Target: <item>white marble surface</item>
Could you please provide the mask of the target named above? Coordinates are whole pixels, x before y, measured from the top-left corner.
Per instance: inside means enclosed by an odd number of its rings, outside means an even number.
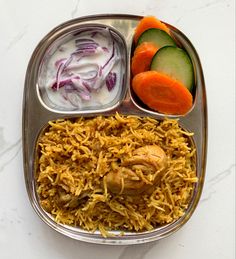
[[[235,0],[198,0],[194,1],[184,0],[175,1],[171,0],[121,0],[117,1],[105,0],[69,0],[65,1],[27,0],[0,0],[0,87],[1,91],[0,114],[0,259],[8,259],[64,258],[71,259],[77,258],[116,259],[152,259],[157,258],[170,259],[174,258],[189,259],[206,259],[210,258],[219,259],[233,259],[235,255],[234,245],[235,241]],[[60,23],[72,18],[96,13],[127,13],[145,15],[152,14],[182,30],[190,39],[196,48],[201,59],[205,77],[208,101],[209,123],[209,132],[208,155],[205,184],[200,203],[190,221],[179,231],[166,239],[148,244],[132,246],[105,246],[89,244],[72,240],[53,231],[40,220],[33,210],[29,202],[25,188],[22,163],[21,138],[22,100],[25,71],[32,52],[39,41],[45,34]]]

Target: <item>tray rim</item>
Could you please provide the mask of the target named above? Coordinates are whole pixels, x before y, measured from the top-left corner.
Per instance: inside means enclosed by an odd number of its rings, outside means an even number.
[[[167,233],[163,236],[157,236],[145,238],[139,238],[134,240],[130,239],[127,242],[127,239],[124,240],[120,237],[113,239],[105,238],[94,239],[94,235],[88,232],[89,237],[79,236],[78,238],[78,234],[72,234],[68,235],[68,233],[59,228],[58,224],[48,224],[50,223],[45,221],[33,200],[32,193],[29,188],[30,182],[27,180],[28,176],[27,156],[26,152],[27,140],[26,128],[27,120],[26,115],[28,106],[26,100],[29,93],[27,91],[27,86],[29,78],[27,76],[32,75],[32,70],[29,69],[30,61],[28,66],[25,80],[25,85],[23,103],[23,121],[22,125],[23,145],[23,154],[24,166],[25,182],[28,195],[31,204],[36,212],[43,221],[48,225],[57,231],[63,234],[79,240],[93,243],[108,244],[120,244],[122,245],[127,244],[132,244],[142,242],[147,242],[156,240],[167,236],[175,232],[187,222],[192,215],[197,206],[198,202],[200,198],[203,186],[205,176],[207,145],[207,111],[206,94],[203,73],[201,65],[200,60],[196,51],[192,44],[184,34],[173,26],[166,23],[169,26],[177,31],[188,40],[196,55],[200,65],[200,71],[202,78],[203,95],[205,103],[204,116],[204,121],[205,129],[203,130],[205,143],[203,148],[204,152],[203,156],[204,160],[201,165],[202,176],[201,179],[201,183],[199,183],[199,190],[195,200],[195,207],[193,211],[189,214],[184,223],[177,227],[169,233]],[[124,14],[101,14],[99,15],[95,15],[85,16],[67,21],[54,28],[51,32],[58,28],[60,28],[67,24],[75,22],[81,22],[85,21],[89,19],[96,20],[104,19],[119,18],[123,17],[128,20],[130,19],[135,20],[141,19],[143,16]],[[73,114],[72,117],[85,116],[87,114]],[[35,50],[36,51],[42,42],[42,40],[38,45]],[[63,114],[62,117],[67,116],[71,114]],[[31,61],[35,52],[31,55]],[[134,235],[139,235],[138,233],[134,233]],[[156,119],[163,119],[162,117]],[[181,117],[180,120],[181,123]]]

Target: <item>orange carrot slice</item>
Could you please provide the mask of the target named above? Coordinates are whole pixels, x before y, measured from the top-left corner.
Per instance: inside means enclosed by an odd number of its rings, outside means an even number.
[[[160,29],[170,34],[169,28],[163,23],[156,18],[157,17],[151,16],[147,16],[143,18],[142,18],[139,22],[135,30],[134,39],[135,44],[137,44],[138,39],[142,33],[146,30],[151,28],[155,28]]]
[[[133,76],[141,72],[143,72],[149,70],[152,59],[158,49],[158,47],[154,44],[150,42],[145,42],[137,46],[137,47],[134,52],[134,56],[132,57],[131,68],[132,74]]]
[[[191,109],[192,105],[192,96],[188,89],[180,82],[166,75],[156,71],[147,71],[138,74],[133,78],[132,83],[132,87],[134,91],[137,95],[147,106],[156,111],[166,114],[178,115],[182,115],[186,113]]]

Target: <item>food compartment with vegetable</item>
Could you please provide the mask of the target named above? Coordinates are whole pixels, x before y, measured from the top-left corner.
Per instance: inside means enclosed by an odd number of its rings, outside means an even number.
[[[147,112],[154,112],[160,115],[168,116],[183,116],[187,114],[192,110],[194,105],[196,88],[195,81],[194,65],[190,56],[181,43],[175,39],[174,35],[167,25],[161,22],[156,17],[148,16],[140,20],[135,29],[131,58],[131,98],[137,107]]]
[[[125,42],[122,37],[110,27],[101,25],[88,25],[81,26],[69,34],[63,35],[54,41],[49,47],[44,56],[40,67],[38,83],[38,88],[41,100],[47,108],[57,111],[88,111],[113,107],[122,100],[125,90],[127,59]]]

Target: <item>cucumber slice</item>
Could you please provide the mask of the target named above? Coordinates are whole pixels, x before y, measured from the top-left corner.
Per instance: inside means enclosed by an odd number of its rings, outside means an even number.
[[[161,48],[165,46],[176,46],[176,44],[169,34],[164,31],[159,29],[152,28],[147,30],[142,33],[138,40],[138,45],[144,42],[153,42],[157,47]]]
[[[182,49],[177,47],[171,46],[167,46],[158,50],[156,54],[154,56],[151,63],[150,70],[154,70],[168,75],[173,78],[181,82],[190,90],[191,92],[194,84],[194,72],[192,63],[190,58],[186,52]]]

